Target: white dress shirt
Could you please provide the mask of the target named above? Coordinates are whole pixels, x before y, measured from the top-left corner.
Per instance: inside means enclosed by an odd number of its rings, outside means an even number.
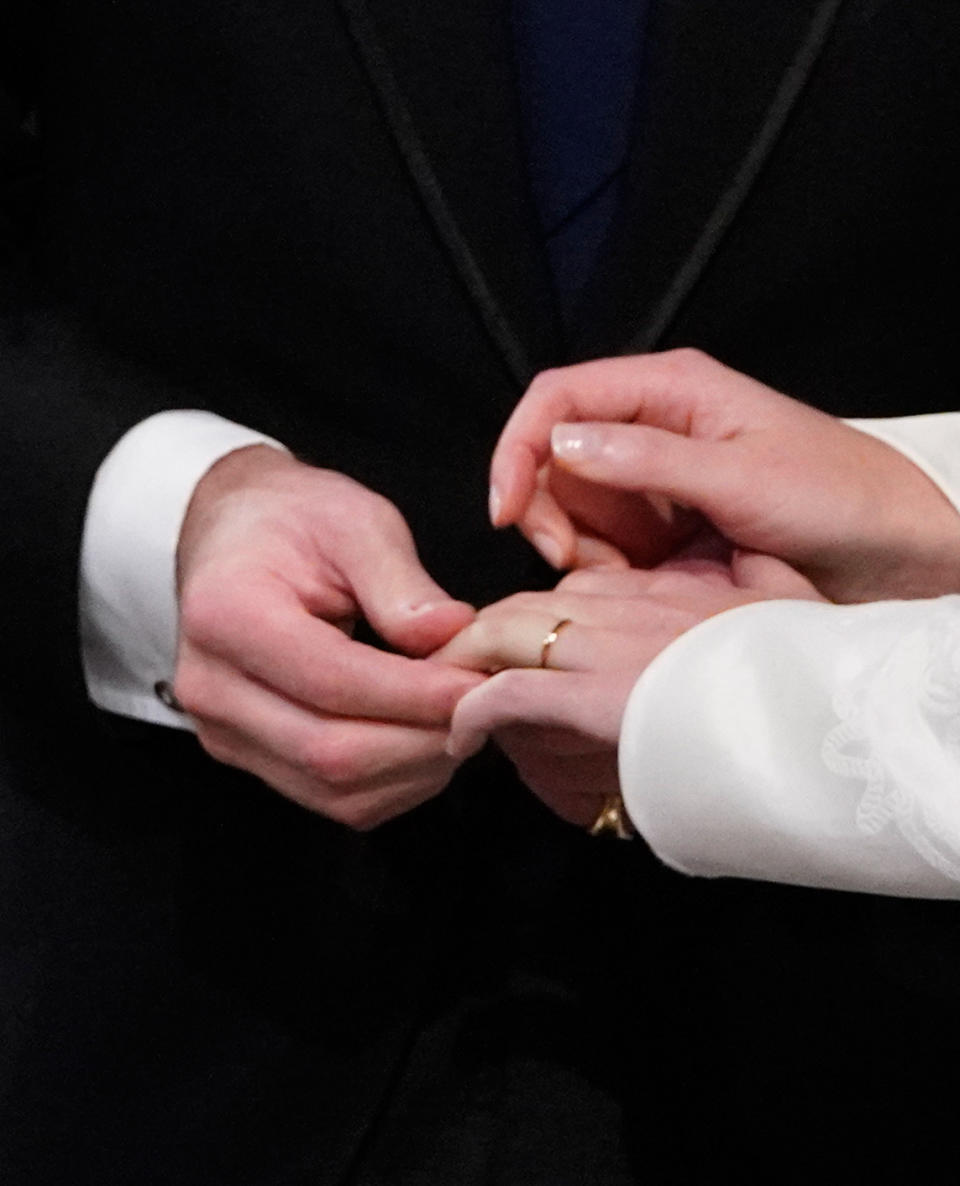
[[[847,606],[783,601],[746,606],[708,620],[671,644],[641,676],[629,700],[621,729],[620,774],[626,807],[637,828],[662,860],[683,872],[708,876],[729,875],[890,894],[960,898],[960,597]],[[91,493],[82,551],[80,597],[84,668],[90,697],[108,711],[189,729],[189,719],[168,709],[155,695],[155,683],[172,678],[176,644],[175,548],[182,520],[196,483],[217,459],[245,445],[278,442],[207,413],[179,410],[156,415],[131,430],[104,460]],[[960,412],[852,423],[895,446],[928,474],[960,509]]]

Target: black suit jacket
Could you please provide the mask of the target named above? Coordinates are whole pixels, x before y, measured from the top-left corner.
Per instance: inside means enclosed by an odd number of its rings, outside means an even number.
[[[949,0],[657,0],[651,19],[628,199],[573,333],[561,330],[523,173],[505,3],[363,0],[4,1],[2,432],[1,601],[5,631],[0,765],[0,1173],[8,1184],[226,1184],[715,1181],[771,1176],[782,1182],[900,1172],[952,1130],[953,1005],[960,975],[952,904],[904,903],[746,884],[698,885],[659,868],[641,846],[593,844],[543,812],[492,754],[471,763],[444,797],[368,837],[355,836],[205,758],[191,738],[107,716],[86,703],[77,655],[76,567],[86,496],[98,463],[127,427],[165,407],[206,407],[277,436],[310,461],[346,471],[392,498],[410,521],[426,565],[453,594],[479,603],[552,580],[516,537],[492,533],[484,519],[486,460],[508,411],[538,368],[606,353],[694,344],[761,380],[841,415],[883,416],[956,407],[957,125],[960,18]]]

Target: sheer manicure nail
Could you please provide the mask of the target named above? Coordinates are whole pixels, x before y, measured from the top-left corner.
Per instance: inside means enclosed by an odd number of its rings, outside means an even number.
[[[562,546],[556,539],[544,532],[533,532],[532,541],[535,547],[550,565],[558,569],[563,567],[564,558]]]
[[[489,516],[493,526],[499,526],[500,515],[502,508],[502,499],[497,486],[491,485],[489,493]]]
[[[557,424],[551,431],[551,445],[554,456],[564,460],[573,461],[593,459],[602,453],[604,444],[603,430],[596,427],[582,424]]]

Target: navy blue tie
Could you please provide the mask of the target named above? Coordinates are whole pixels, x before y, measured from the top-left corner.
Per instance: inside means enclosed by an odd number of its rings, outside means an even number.
[[[638,76],[646,0],[513,0],[513,19],[521,110],[527,147],[530,180],[541,221],[560,304],[568,321],[572,318],[583,286],[593,271],[620,201],[627,159]]]

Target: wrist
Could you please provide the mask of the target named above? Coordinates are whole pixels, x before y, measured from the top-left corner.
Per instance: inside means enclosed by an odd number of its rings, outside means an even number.
[[[178,591],[181,586],[185,569],[196,550],[197,544],[224,504],[242,492],[305,467],[290,454],[269,444],[256,443],[233,450],[216,461],[206,472],[195,487],[183,519],[176,551],[176,570]]]

